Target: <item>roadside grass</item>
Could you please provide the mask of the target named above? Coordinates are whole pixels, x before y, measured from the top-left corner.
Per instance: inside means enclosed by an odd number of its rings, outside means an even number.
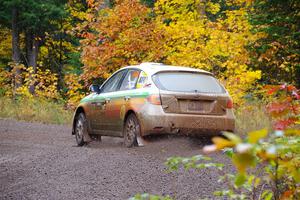
[[[267,114],[265,107],[266,106],[261,103],[256,101],[252,102],[249,102],[235,110],[236,120],[236,133],[242,136],[247,134],[249,132],[266,128],[271,131],[272,123],[271,125],[271,120]]]
[[[72,117],[73,111],[65,109],[63,102],[56,102],[45,99],[39,98],[29,98],[21,97],[23,98],[14,99],[7,97],[0,97],[0,118],[9,118],[18,120],[22,120],[32,122],[40,122],[50,124],[71,124]]]
[[[56,102],[41,98],[29,98],[21,97],[23,98],[14,99],[7,97],[0,97],[0,118],[9,118],[18,120],[22,120],[32,122],[39,122],[53,124],[71,124],[73,114],[72,110],[65,109],[64,103],[57,101]],[[266,128],[270,129],[271,123],[269,118],[266,113],[264,105],[259,102],[252,102],[244,105],[235,110],[236,120],[236,133],[240,135],[244,135],[249,132],[255,130]]]

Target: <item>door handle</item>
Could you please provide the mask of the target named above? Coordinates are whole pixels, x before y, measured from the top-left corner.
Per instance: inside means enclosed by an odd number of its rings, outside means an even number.
[[[125,96],[124,99],[126,101],[130,100],[130,97],[129,96]]]
[[[112,100],[109,98],[105,98],[105,102],[106,104],[110,102]]]

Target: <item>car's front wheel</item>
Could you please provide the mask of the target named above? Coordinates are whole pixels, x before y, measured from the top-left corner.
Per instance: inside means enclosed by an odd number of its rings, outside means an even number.
[[[76,142],[78,146],[83,146],[85,143],[84,139],[84,135],[87,134],[87,123],[86,118],[84,114],[85,113],[80,113],[76,118],[75,130],[75,134]]]
[[[130,114],[127,118],[125,123],[123,132],[124,138],[124,145],[129,148],[134,146],[138,146],[137,138],[140,134],[140,126],[139,122],[137,118],[134,114]]]

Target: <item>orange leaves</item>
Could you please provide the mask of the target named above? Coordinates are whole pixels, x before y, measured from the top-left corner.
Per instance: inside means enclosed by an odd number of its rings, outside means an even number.
[[[94,7],[94,5],[95,1],[93,0],[86,0],[88,7]]]
[[[280,200],[289,200],[293,198],[293,195],[295,191],[291,190],[288,190],[284,192],[280,198]]]
[[[151,10],[142,4],[137,0],[129,0],[119,1],[121,0],[117,1],[116,0],[113,8],[106,7],[101,9],[94,15],[95,21],[90,23],[88,33],[85,33],[85,38],[81,42],[83,50],[81,59],[84,65],[84,72],[81,78],[84,80],[86,85],[90,84],[94,78],[106,77],[111,73],[123,66],[137,64],[146,61],[159,61],[162,57],[162,42],[163,38],[161,32],[157,29],[153,18],[150,17]]]
[[[299,117],[300,111],[299,92],[297,88],[295,86],[291,85],[283,84],[284,85],[272,86],[266,86],[265,89],[266,89],[266,93],[274,99],[272,103],[271,101],[267,106],[267,110],[269,114],[270,114],[274,121],[274,128],[279,130],[283,130],[293,125],[298,123],[300,121]]]
[[[293,125],[297,122],[297,118],[289,118],[287,119],[279,120],[274,123],[274,128],[277,130],[283,130],[287,128],[292,125]]]
[[[283,102],[277,103],[279,102],[272,102],[274,103],[270,103],[267,107],[268,112],[272,114],[274,116],[280,116],[282,114],[286,114],[287,111],[288,113],[289,107],[290,107],[289,102]]]

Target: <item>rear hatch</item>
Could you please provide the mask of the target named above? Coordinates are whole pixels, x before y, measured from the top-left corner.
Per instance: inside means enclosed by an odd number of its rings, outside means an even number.
[[[225,115],[227,102],[230,98],[227,92],[219,82],[211,74],[205,73],[185,71],[163,71],[156,74],[152,76],[153,81],[160,90],[161,101],[164,112],[169,113],[195,114],[208,115]]]

